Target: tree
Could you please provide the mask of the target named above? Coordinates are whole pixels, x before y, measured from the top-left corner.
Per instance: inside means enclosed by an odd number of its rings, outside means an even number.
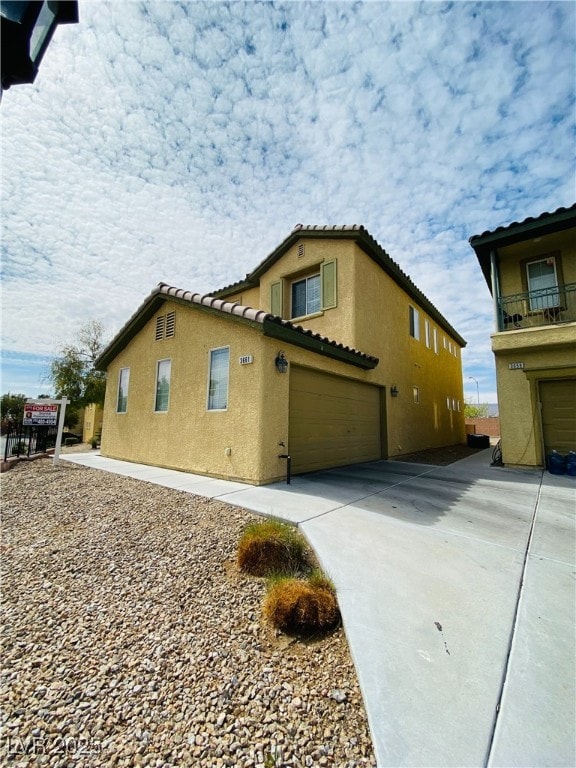
[[[488,417],[488,406],[485,404],[481,405],[465,404],[464,409],[465,418],[473,419],[476,418],[484,418]]]
[[[22,420],[24,411],[24,404],[29,398],[23,394],[13,394],[9,392],[1,395],[0,406],[1,420],[3,425],[7,422],[19,422]]]
[[[59,355],[52,361],[50,377],[55,389],[57,399],[65,395],[69,400],[74,411],[92,403],[103,405],[106,383],[105,374],[95,368],[96,359],[104,347],[103,336],[104,331],[103,326],[100,322],[93,320],[81,326],[78,332],[75,344],[66,344],[59,351]]]

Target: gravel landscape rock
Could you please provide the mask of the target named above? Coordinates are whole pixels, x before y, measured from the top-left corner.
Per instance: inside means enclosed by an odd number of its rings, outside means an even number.
[[[275,633],[261,619],[264,581],[240,574],[235,563],[235,549],[242,527],[255,516],[231,505],[78,466],[44,460],[19,464],[2,476],[3,523],[2,528],[2,762],[16,766],[178,766],[266,768],[285,766],[375,766],[374,758],[360,691],[342,627],[327,637],[304,642]]]

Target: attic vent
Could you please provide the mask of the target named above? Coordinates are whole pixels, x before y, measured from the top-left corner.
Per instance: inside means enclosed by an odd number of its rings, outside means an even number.
[[[169,338],[173,338],[175,335],[175,311],[171,311],[164,315],[156,316],[155,339],[157,341]]]
[[[165,336],[166,338],[170,338],[174,337],[175,333],[175,312],[174,311],[167,313],[166,317]]]
[[[299,244],[298,249],[298,256],[299,258],[303,256],[304,256],[305,251],[305,247],[304,244]]]

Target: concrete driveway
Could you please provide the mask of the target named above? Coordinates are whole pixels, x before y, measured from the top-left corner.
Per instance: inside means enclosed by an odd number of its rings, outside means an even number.
[[[381,461],[294,478],[292,484],[257,487],[109,460],[93,454],[65,456],[61,458],[223,500],[262,514],[278,516],[300,525],[337,587],[346,632],[362,688],[379,766],[524,766],[572,766],[576,765],[575,706],[575,478],[489,467],[490,451],[483,451],[446,468],[390,461]]]

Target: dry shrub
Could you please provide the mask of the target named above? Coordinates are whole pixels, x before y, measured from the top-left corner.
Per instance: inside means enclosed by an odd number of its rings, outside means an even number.
[[[330,582],[324,577],[316,576],[309,580],[290,578],[277,578],[272,581],[264,604],[264,614],[275,627],[288,634],[307,635],[328,631],[336,627],[341,619],[335,593]]]
[[[304,539],[294,527],[276,520],[266,520],[258,523],[250,523],[245,529],[238,544],[237,557],[238,566],[244,572],[257,576],[266,576],[272,573],[293,573],[304,572],[309,566],[309,557]]]

